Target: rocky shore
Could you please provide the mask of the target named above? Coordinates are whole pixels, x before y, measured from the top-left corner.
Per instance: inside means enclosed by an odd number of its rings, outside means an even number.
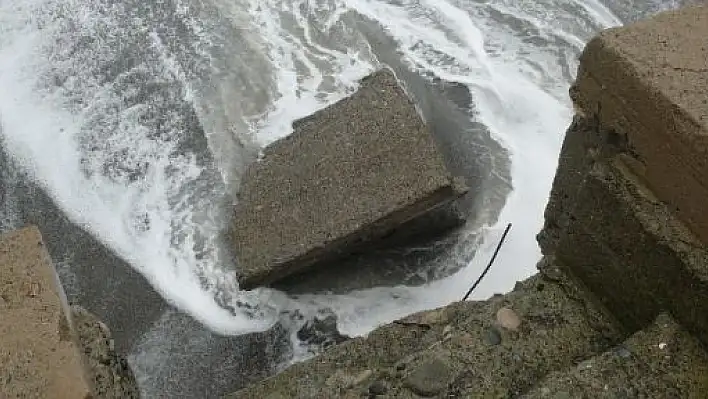
[[[459,302],[440,309],[420,313],[379,328],[367,335],[331,347],[319,356],[236,393],[228,398],[434,397],[495,398],[573,398],[664,397],[703,398],[708,390],[708,256],[704,211],[708,125],[708,66],[708,48],[703,44],[708,31],[708,7],[693,7],[660,14],[648,20],[602,32],[585,47],[576,81],[570,91],[577,113],[566,135],[545,217],[545,225],[538,237],[544,256],[537,275],[519,283],[512,292],[479,302]]]
[[[362,337],[350,338],[337,333],[334,319],[312,322],[300,331],[301,339],[327,348],[317,356],[231,394],[227,398],[581,398],[664,397],[705,398],[708,387],[708,224],[704,215],[708,170],[708,46],[708,7],[693,7],[661,14],[625,27],[606,30],[590,41],[583,52],[576,81],[570,91],[577,113],[566,133],[539,240],[543,255],[536,275],[518,283],[512,292],[483,301],[457,302],[441,308],[418,313],[382,326]],[[381,119],[352,115],[343,128],[328,117],[327,110],[299,123],[304,132],[274,146],[251,170],[253,187],[247,183],[234,225],[252,233],[232,237],[241,260],[254,267],[248,280],[254,285],[267,284],[315,265],[316,261],[348,256],[395,232],[417,217],[454,203],[466,193],[456,182],[414,107],[388,71],[366,78],[361,93],[336,105],[347,109],[353,100],[366,102]],[[108,327],[87,310],[69,303],[38,228],[28,226],[0,237],[0,397],[139,398],[136,380],[125,359],[118,355]],[[371,191],[368,206],[336,212],[336,206],[368,183],[354,166],[339,166],[366,148],[404,151],[388,161],[406,170],[379,167],[377,155],[363,164],[380,184]],[[357,143],[347,144],[347,135],[337,136],[336,148],[327,149],[321,135],[351,131],[359,121],[366,125]],[[412,123],[415,141],[407,142],[405,134],[383,137],[402,120]],[[267,242],[254,232],[270,223],[291,228],[283,235],[271,229],[264,232],[281,240]],[[304,210],[296,198],[283,198],[282,188],[307,194],[315,206]],[[403,98],[405,105],[388,120],[382,110]],[[314,180],[305,177],[328,170],[338,183],[326,186],[326,175]],[[328,152],[337,155],[329,166],[319,170]],[[288,152],[289,145],[314,151]],[[295,156],[313,156],[293,166]],[[346,192],[342,179],[357,189]],[[387,206],[371,210],[380,200]],[[264,195],[257,187],[272,187]]]

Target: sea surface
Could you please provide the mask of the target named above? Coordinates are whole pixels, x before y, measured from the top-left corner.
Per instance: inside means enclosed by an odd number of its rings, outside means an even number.
[[[514,226],[496,263],[471,299],[481,299],[510,290],[516,282],[534,273],[540,253],[536,243],[564,132],[573,116],[567,92],[584,45],[596,32],[681,5],[679,1],[513,0],[0,0],[0,233],[32,223],[40,226],[70,300],[96,313],[112,328],[118,350],[128,358],[146,398],[215,398],[312,355],[318,350],[299,341],[296,330],[317,315],[335,315],[342,334],[364,335],[378,325],[419,310],[437,307],[460,299],[485,266],[507,222]],[[240,290],[235,278],[238,267],[224,239],[241,174],[263,146],[290,133],[292,122],[351,94],[361,78],[383,66],[391,67],[417,101],[422,115],[434,130],[449,132],[468,144],[456,155],[466,159],[476,176],[470,222],[429,257],[430,248],[407,248],[414,261],[399,280],[374,279],[370,285],[316,288]],[[399,258],[381,255],[379,269],[392,268]]]

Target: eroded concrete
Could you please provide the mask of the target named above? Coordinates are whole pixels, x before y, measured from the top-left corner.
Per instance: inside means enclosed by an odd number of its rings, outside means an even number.
[[[280,374],[236,393],[229,398],[352,398],[370,395],[372,390],[386,392],[375,397],[401,398],[434,397],[507,397],[521,394],[549,372],[564,369],[583,359],[619,343],[624,337],[613,320],[592,300],[584,295],[577,283],[566,276],[551,262],[545,260],[540,264],[541,273],[518,284],[514,291],[504,296],[496,296],[487,301],[457,302],[443,308],[415,314],[375,330],[366,337],[356,338],[332,347],[314,359],[294,365]],[[503,308],[512,310],[522,320],[517,329],[506,328],[498,319],[498,311]]]
[[[650,327],[635,334],[623,343],[602,354],[582,362],[576,367],[570,370],[552,373],[522,398],[605,398],[609,399],[622,398],[647,398],[654,397],[703,399],[708,389],[708,356],[697,340],[688,333],[667,314],[660,314]]]
[[[646,180],[647,186],[704,242],[708,242],[708,218],[704,213],[705,200],[708,196],[708,99],[705,94],[708,83],[708,47],[705,39],[708,35],[708,7],[702,6],[667,12],[629,26],[607,30],[589,42],[581,57],[581,65],[575,85],[571,92],[575,104],[583,113],[597,117],[603,130],[616,134],[615,139],[621,141],[633,159],[632,166],[634,173]]]
[[[266,397],[279,398],[380,397],[403,398],[434,397],[556,397],[704,397],[708,384],[708,240],[708,219],[705,215],[708,143],[706,124],[708,96],[707,54],[708,12],[704,7],[666,13],[635,25],[608,30],[591,41],[585,49],[577,81],[570,92],[578,112],[566,135],[545,216],[545,225],[538,237],[544,256],[539,274],[519,284],[512,293],[479,302],[455,303],[383,326],[366,336],[331,347],[319,356],[235,394],[234,398]]]
[[[392,233],[403,224],[438,209],[468,191],[463,182],[450,174],[428,129],[392,73],[384,69],[362,80],[360,89],[350,97],[294,123],[294,133],[266,147],[262,159],[248,167],[238,197],[232,234],[243,287],[268,284],[321,262],[348,254]],[[400,234],[421,232],[432,234],[461,221],[444,218],[429,218],[423,230],[407,225]]]
[[[581,279],[631,332],[643,328],[665,309],[704,342],[708,343],[708,220],[705,211],[705,200],[708,196],[708,160],[708,50],[704,39],[708,31],[708,7],[691,7],[683,10],[665,13],[637,24],[605,31],[590,42],[584,51],[577,81],[571,89],[571,95],[579,111],[566,135],[550,199],[545,213],[546,223],[538,238],[544,254],[556,256],[558,262]]]
[[[70,311],[63,291],[58,281],[54,268],[37,229],[32,226],[0,236],[0,363],[2,372],[0,376],[0,397],[82,399],[91,397],[91,388],[86,377],[82,359],[76,344],[76,337],[71,327]]]

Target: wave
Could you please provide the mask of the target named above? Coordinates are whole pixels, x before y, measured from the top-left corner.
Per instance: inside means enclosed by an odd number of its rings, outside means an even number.
[[[0,119],[5,148],[50,195],[69,218],[99,239],[139,271],[166,300],[220,334],[242,334],[269,329],[283,311],[296,309],[306,314],[328,309],[336,314],[344,334],[365,334],[377,325],[418,310],[440,306],[459,299],[482,268],[505,223],[514,222],[514,228],[496,265],[474,296],[479,298],[510,289],[516,281],[531,274],[539,256],[534,237],[540,226],[563,133],[572,115],[565,93],[576,68],[576,58],[584,42],[598,30],[621,22],[599,2],[548,0],[522,5],[512,1],[489,2],[405,0],[213,1],[144,1],[17,0],[0,3]],[[221,236],[241,172],[259,147],[290,133],[292,122],[355,91],[359,79],[380,66],[382,55],[371,41],[377,37],[393,42],[390,52],[405,69],[427,81],[438,79],[467,86],[475,104],[469,123],[481,123],[511,155],[510,183],[512,189],[500,214],[492,212],[471,225],[460,245],[479,245],[476,256],[453,275],[418,286],[379,287],[342,294],[290,295],[271,289],[240,291]],[[377,27],[377,36],[363,34],[361,23]]]

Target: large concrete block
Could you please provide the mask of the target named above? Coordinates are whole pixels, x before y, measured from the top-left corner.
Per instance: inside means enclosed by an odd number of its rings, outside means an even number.
[[[70,311],[64,294],[39,232],[36,228],[31,227],[0,236],[0,398],[35,398],[82,399],[91,397],[91,391],[86,379],[84,365],[71,328]]]
[[[591,41],[583,52],[577,81],[571,93],[576,104],[585,114],[598,116],[601,127],[619,136],[634,159],[632,171],[645,180],[648,186],[660,200],[665,201],[704,243],[708,243],[708,218],[704,210],[705,200],[708,196],[708,79],[708,7],[692,7],[660,14],[655,17],[629,26],[607,30]]]
[[[708,249],[673,213],[671,209],[661,201],[622,163],[616,159],[603,163],[597,163],[582,181],[575,207],[568,210],[568,223],[553,252],[560,263],[581,279],[631,332],[641,328],[650,323],[661,310],[668,310],[685,326],[704,342],[708,344]]]
[[[321,262],[354,252],[392,233],[407,222],[439,209],[465,193],[468,189],[449,173],[430,133],[411,101],[390,71],[382,70],[362,80],[360,89],[352,96],[295,123],[293,134],[266,147],[262,159],[249,167],[242,181],[232,231],[233,242],[239,265],[241,283],[246,288],[270,283]],[[450,226],[448,218],[429,218],[425,230],[433,232]]]

